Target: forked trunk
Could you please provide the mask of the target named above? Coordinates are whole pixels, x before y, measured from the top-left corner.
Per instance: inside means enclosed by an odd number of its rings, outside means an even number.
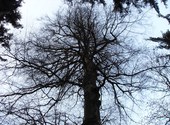
[[[96,70],[92,62],[91,64],[89,64],[85,72],[84,79],[84,88],[83,86],[84,92],[84,120],[82,125],[101,125],[100,113],[100,109],[101,101],[99,100],[100,96],[99,91],[96,84],[97,74]]]

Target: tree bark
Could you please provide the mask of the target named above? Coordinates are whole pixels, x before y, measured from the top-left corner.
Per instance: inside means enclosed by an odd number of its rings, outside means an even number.
[[[90,63],[86,65],[86,66],[84,78],[84,88],[83,86],[84,92],[84,120],[82,125],[101,125],[100,113],[100,109],[101,101],[99,99],[100,97],[99,90],[96,84],[97,76],[97,72],[94,64],[93,63],[93,62]]]

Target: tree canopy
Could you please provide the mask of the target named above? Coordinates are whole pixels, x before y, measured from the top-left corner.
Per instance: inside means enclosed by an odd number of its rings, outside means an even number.
[[[128,8],[134,7],[138,9],[138,10],[142,10],[141,9],[146,7],[149,6],[155,9],[156,11],[156,12],[160,13],[159,8],[158,0],[113,0],[114,7],[113,10],[117,12],[127,12],[125,13],[129,12],[130,9]],[[83,2],[88,2],[92,4],[95,4],[95,2],[102,3],[104,5],[105,5],[107,1],[105,0],[80,0]],[[167,3],[168,0],[163,0],[159,2],[163,2],[166,7]],[[77,0],[67,0],[73,2]]]
[[[137,56],[139,51],[131,47],[131,43],[127,42],[123,36],[124,33],[129,31],[136,20],[130,21],[128,16],[120,16],[119,14],[111,13],[111,10],[100,11],[100,13],[94,8],[90,6],[83,6],[79,5],[62,14],[62,13],[56,15],[56,19],[47,18],[47,23],[38,34],[33,34],[27,41],[15,40],[18,42],[15,47],[15,51],[10,51],[8,56],[13,62],[11,67],[21,75],[26,78],[25,84],[6,85],[11,87],[11,91],[0,96],[4,99],[1,110],[5,115],[0,117],[1,118],[8,118],[11,116],[22,123],[28,123],[53,125],[53,122],[57,121],[56,117],[60,114],[60,123],[71,124],[96,125],[106,124],[109,122],[113,124],[120,121],[127,116],[128,105],[123,101],[125,98],[133,103],[134,100],[133,93],[140,91],[144,88],[145,84],[142,84],[143,78],[139,78],[143,71],[140,71],[133,57]],[[77,115],[73,109],[78,108],[81,112]],[[104,97],[110,98],[109,103],[105,101]],[[30,104],[27,107],[24,103]],[[132,61],[135,65],[130,65]],[[63,105],[66,107],[60,109]],[[110,120],[115,118],[118,120]],[[64,120],[66,115],[67,120]],[[14,122],[18,122],[15,119]]]
[[[11,37],[12,34],[7,32],[9,31],[7,30],[10,30],[6,27],[9,23],[10,24],[15,28],[19,28],[21,27],[21,23],[20,25],[19,20],[21,19],[21,15],[18,9],[21,5],[22,0],[0,0],[0,43],[5,47],[9,47],[9,41]]]

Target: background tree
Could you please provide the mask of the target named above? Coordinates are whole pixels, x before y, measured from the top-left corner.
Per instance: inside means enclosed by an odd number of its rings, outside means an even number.
[[[15,44],[15,51],[9,51],[8,57],[13,62],[7,64],[6,67],[15,69],[17,78],[17,83],[11,82],[3,83],[5,88],[8,87],[7,91],[1,94],[2,101],[1,112],[2,114],[0,118],[4,120],[4,117],[10,119],[17,118],[13,120],[22,119],[17,121],[26,124],[39,124],[42,119],[43,120],[47,118],[47,121],[40,124],[42,124],[51,124],[49,118],[54,119],[56,115],[51,112],[57,109],[58,114],[64,112],[67,124],[99,125],[109,122],[113,123],[118,119],[118,115],[113,116],[115,112],[120,114],[119,123],[121,123],[123,118],[127,116],[128,104],[126,104],[127,99],[132,101],[130,102],[135,102],[133,95],[136,91],[140,91],[144,88],[145,84],[143,84],[145,80],[143,71],[146,70],[139,71],[142,64],[138,65],[139,60],[135,60],[134,56],[140,52],[131,47],[131,40],[126,42],[125,38],[129,32],[128,28],[130,28],[137,20],[130,21],[130,17],[117,14],[106,11],[102,11],[98,12],[96,8],[77,6],[62,14],[58,14],[55,20],[47,18],[47,24],[42,28],[40,33],[30,35],[32,36],[25,41],[20,41]],[[25,82],[23,78],[19,83],[19,76],[26,79]],[[85,111],[77,111],[77,109],[82,109]],[[108,100],[113,104],[112,105],[108,104]],[[107,97],[106,101],[103,97]],[[29,107],[25,105],[29,103]],[[110,116],[109,111],[113,115]],[[39,116],[41,120],[37,120]]]
[[[166,54],[166,52],[157,52],[156,58],[152,60],[152,65],[160,65],[161,67],[153,69],[152,70],[150,76],[151,76],[150,79],[152,83],[156,83],[155,88],[154,86],[151,90],[150,97],[148,101],[148,114],[146,117],[144,124],[153,125],[161,125],[159,124],[165,125],[169,125],[170,123],[170,109],[169,104],[170,104],[169,100],[170,98],[169,94],[170,90],[170,79],[169,75],[170,69],[170,64],[169,55]],[[155,96],[156,95],[158,96]]]
[[[156,91],[159,93],[157,97],[150,101],[149,105],[151,110],[149,115],[148,116],[148,123],[146,124],[152,124],[156,125],[160,124],[165,125],[169,125],[170,123],[170,109],[169,104],[170,104],[169,100],[170,88],[170,79],[169,75],[170,69],[169,65],[170,63],[170,56],[169,52],[170,46],[170,32],[168,29],[164,34],[163,32],[161,37],[150,37],[149,41],[150,40],[158,43],[158,45],[156,54],[156,58],[153,60],[154,64],[159,65],[163,65],[165,66],[157,69],[154,69],[153,72],[152,72],[155,77],[153,78],[153,82],[157,83]],[[157,51],[160,50],[161,48],[161,51]]]
[[[6,27],[9,23],[10,24],[15,28],[21,28],[21,24],[18,22],[21,18],[21,17],[20,13],[18,9],[21,5],[22,0],[0,0],[0,42],[2,45],[2,46],[10,48],[9,47],[9,41],[11,38],[12,34],[10,33],[8,33],[8,28]]]

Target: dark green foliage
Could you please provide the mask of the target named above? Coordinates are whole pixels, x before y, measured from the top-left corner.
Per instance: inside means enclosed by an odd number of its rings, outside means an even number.
[[[149,6],[152,8],[154,8],[159,14],[159,9],[158,0],[113,0],[114,7],[114,11],[124,13],[130,12],[130,9],[129,8],[133,6],[134,7],[138,9],[139,11],[143,8]],[[84,2],[88,2],[92,4],[96,3],[95,2],[104,4],[105,6],[106,2],[105,0],[81,0],[84,4]],[[161,2],[163,2],[166,7],[166,4],[168,0],[161,0]],[[66,1],[70,1],[72,2],[77,0],[68,0]]]
[[[170,49],[170,32],[168,29],[166,32],[162,34],[162,37],[156,37],[158,38],[151,37],[150,40],[154,42],[159,42],[160,43],[159,47],[161,48]]]
[[[12,35],[13,34],[8,33],[9,28],[8,30],[6,27],[6,25],[10,24],[15,28],[20,28],[21,26],[22,25],[18,22],[21,18],[20,11],[19,13],[18,9],[21,5],[22,0],[0,0],[0,43],[5,47],[9,47],[9,41]]]

